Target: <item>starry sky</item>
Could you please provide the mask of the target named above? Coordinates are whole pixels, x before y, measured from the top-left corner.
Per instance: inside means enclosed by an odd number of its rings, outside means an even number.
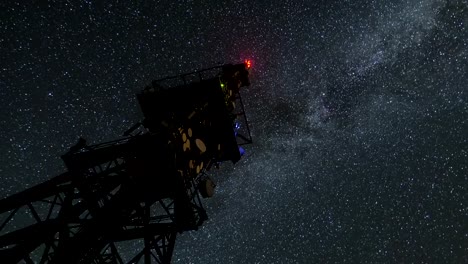
[[[220,170],[211,172],[217,184],[216,196],[205,201],[209,218],[199,230],[178,235],[173,263],[391,263],[414,262],[452,263],[468,262],[468,0],[411,0],[215,1],[8,1],[0,2],[0,192],[3,197],[39,183],[66,170],[60,157],[81,135],[91,144],[117,138],[134,123],[143,118],[134,95],[153,79],[226,63],[238,63],[246,59],[252,59],[251,86],[242,92],[254,139],[243,159],[235,165],[225,163]],[[127,244],[128,251],[137,250],[138,245]]]

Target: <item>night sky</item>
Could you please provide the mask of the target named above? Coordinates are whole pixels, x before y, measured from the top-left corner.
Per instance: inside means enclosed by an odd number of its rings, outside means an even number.
[[[254,139],[243,159],[235,165],[225,164],[212,174],[217,184],[217,194],[205,202],[209,217],[200,230],[181,234],[176,243],[174,263],[468,263],[468,0],[423,0],[373,1],[358,0],[282,1],[122,1],[104,4],[99,1],[7,1],[0,1],[0,191],[3,198],[65,171],[60,156],[82,136],[91,144],[117,138],[127,129],[143,118],[134,95],[153,79],[226,63],[236,63],[252,59],[251,86],[242,92]],[[129,244],[128,251],[137,250],[139,246]]]

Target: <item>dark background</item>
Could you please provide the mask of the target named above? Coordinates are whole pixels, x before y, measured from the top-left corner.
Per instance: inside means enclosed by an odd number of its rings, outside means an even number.
[[[319,263],[342,262],[384,263],[407,262],[459,263],[468,261],[468,120],[467,88],[468,76],[468,2],[463,0],[351,1],[117,1],[104,4],[99,1],[1,1],[0,6],[0,185],[2,198],[65,171],[60,156],[81,136],[94,143],[116,138],[142,118],[134,94],[154,79],[224,63],[238,63],[246,59],[252,59],[251,85],[243,94],[256,144],[246,147],[247,155],[236,165],[225,164],[213,175],[218,184],[217,194],[205,203],[210,218],[198,232],[182,233],[176,243],[174,263]],[[142,245],[128,243],[124,246],[130,253]]]

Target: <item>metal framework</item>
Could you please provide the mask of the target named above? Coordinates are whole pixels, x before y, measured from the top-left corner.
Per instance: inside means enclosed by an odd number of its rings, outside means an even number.
[[[172,256],[177,233],[197,229],[208,218],[200,197],[211,193],[205,189],[209,180],[206,173],[212,164],[227,160],[235,162],[241,157],[237,146],[252,142],[239,88],[248,85],[248,72],[245,64],[217,66],[196,72],[154,81],[137,96],[146,119],[126,131],[122,139],[89,146],[82,137],[62,158],[67,167],[68,171],[45,182],[1,200],[0,207],[0,261],[4,263],[170,263]],[[167,110],[155,107],[157,100],[166,100],[177,107]],[[121,245],[123,241],[129,241],[135,245],[140,245],[140,250],[134,251]],[[187,91],[186,95],[179,96],[180,91]],[[238,124],[242,124],[243,130],[238,129]]]

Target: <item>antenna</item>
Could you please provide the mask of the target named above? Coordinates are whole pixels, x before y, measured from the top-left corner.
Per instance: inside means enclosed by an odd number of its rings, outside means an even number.
[[[201,198],[213,196],[214,184],[207,174],[213,164],[228,161],[235,163],[241,158],[240,145],[253,143],[240,93],[241,88],[250,85],[248,74],[249,63],[229,64],[153,81],[136,96],[144,115],[143,119],[123,133],[123,137],[113,141],[90,145],[82,138],[61,157],[68,171],[33,187],[0,200],[0,213],[4,219],[0,224],[0,258],[3,263],[170,263],[177,234],[198,229],[208,217]],[[122,254],[121,245],[123,241],[132,241],[143,246],[126,261],[127,254]],[[31,222],[21,226],[14,219],[24,212],[32,217]]]

